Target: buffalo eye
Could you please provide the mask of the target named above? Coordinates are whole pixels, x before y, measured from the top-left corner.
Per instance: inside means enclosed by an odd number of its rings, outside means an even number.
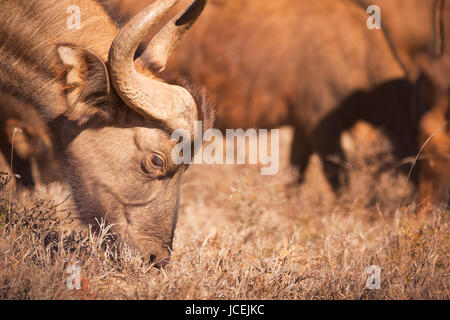
[[[158,156],[154,155],[151,160],[153,165],[156,167],[161,168],[164,166],[164,161]]]
[[[153,176],[155,173],[155,171],[159,171],[161,173],[163,170],[165,162],[164,161],[160,156],[156,155],[152,155],[151,157],[146,158],[145,157],[141,163],[141,169],[144,174],[148,176]]]

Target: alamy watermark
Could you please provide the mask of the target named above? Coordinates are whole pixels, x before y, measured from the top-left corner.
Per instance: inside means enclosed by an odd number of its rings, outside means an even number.
[[[66,21],[66,25],[69,30],[77,30],[81,29],[81,10],[79,6],[77,5],[70,5],[67,9],[67,13],[71,16],[69,16]]]
[[[375,265],[370,265],[372,266],[367,267],[365,271],[365,272],[369,274],[369,277],[366,282],[366,287],[371,290],[377,289],[377,290],[381,289],[381,269],[379,266]]]
[[[67,268],[66,273],[69,275],[66,281],[66,285],[69,290],[80,290],[81,288],[81,270],[79,266],[75,264],[72,264]]]
[[[194,142],[191,141],[191,133],[183,129],[178,129],[173,132],[171,137],[174,141],[178,142],[172,151],[171,157],[173,162],[178,165],[183,164],[239,164],[260,164],[266,167],[261,167],[260,171],[261,175],[274,175],[278,173],[279,167],[279,129],[274,129],[270,130],[264,129],[249,129],[245,131],[242,129],[227,129],[225,135],[225,149],[224,146],[224,137],[222,132],[217,129],[208,129],[203,133],[201,120],[194,123]],[[246,150],[248,145],[248,153]]]
[[[367,13],[370,15],[367,20],[367,28],[371,30],[380,29],[381,29],[381,10],[379,6],[375,5],[370,5],[367,9]]]

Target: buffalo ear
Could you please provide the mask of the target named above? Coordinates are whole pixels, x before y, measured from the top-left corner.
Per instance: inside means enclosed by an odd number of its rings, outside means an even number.
[[[68,109],[65,115],[68,119],[78,122],[79,126],[85,124],[95,116],[108,121],[113,115],[113,111],[110,95],[110,85],[107,68],[105,64],[97,55],[86,49],[71,45],[59,45],[56,49],[59,60],[56,68],[58,77],[63,83],[63,93],[67,103]]]

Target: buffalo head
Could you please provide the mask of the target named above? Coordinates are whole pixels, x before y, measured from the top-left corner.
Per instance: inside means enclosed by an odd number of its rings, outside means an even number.
[[[59,62],[58,73],[63,85],[65,103],[68,108],[61,121],[51,124],[56,131],[65,154],[64,168],[81,220],[90,224],[103,217],[123,242],[137,249],[147,258],[163,266],[169,257],[178,213],[181,176],[186,169],[186,165],[175,165],[171,159],[171,150],[179,142],[171,140],[171,132],[176,129],[184,129],[193,132],[193,123],[197,120],[207,120],[209,112],[203,100],[184,87],[162,80],[158,74],[164,67],[169,56],[182,36],[194,22],[203,10],[207,0],[196,0],[188,9],[168,23],[155,37],[141,57],[135,61],[135,53],[141,40],[148,32],[178,1],[174,0],[159,0],[143,10],[121,29],[109,49],[109,58],[106,63],[94,53],[82,47],[70,44],[59,44],[56,50]]]

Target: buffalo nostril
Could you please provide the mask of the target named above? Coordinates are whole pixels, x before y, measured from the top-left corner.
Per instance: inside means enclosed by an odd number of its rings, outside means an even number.
[[[163,268],[168,264],[169,260],[169,258],[158,259],[155,255],[150,255],[150,262],[155,265],[153,266],[159,269]]]
[[[165,267],[169,263],[169,259],[167,258],[163,259],[160,259],[160,260],[156,262],[155,266],[160,269]]]

